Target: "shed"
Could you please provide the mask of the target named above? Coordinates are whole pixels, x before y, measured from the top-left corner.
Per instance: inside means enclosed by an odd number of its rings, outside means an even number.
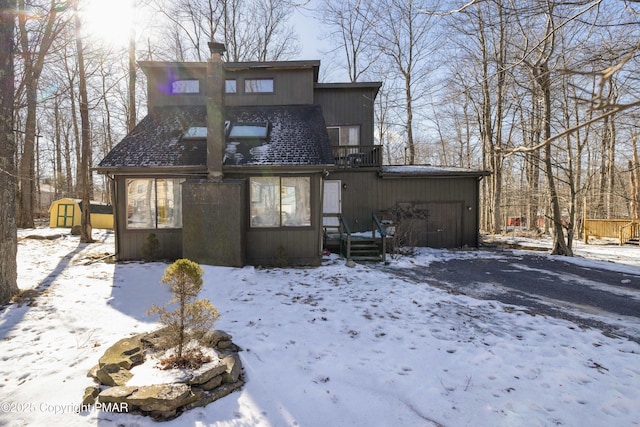
[[[65,198],[53,201],[49,209],[50,223],[50,228],[70,228],[76,225],[81,225],[81,199]],[[113,206],[102,204],[95,202],[91,202],[90,207],[92,228],[101,229],[113,229]]]

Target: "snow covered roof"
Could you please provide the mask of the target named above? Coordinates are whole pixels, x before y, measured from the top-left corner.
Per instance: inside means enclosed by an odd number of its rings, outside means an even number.
[[[259,123],[268,124],[269,130],[265,138],[227,138],[227,147],[224,164],[231,165],[321,165],[334,163],[321,107],[317,105],[289,106],[226,107],[225,119],[232,127],[234,123]],[[184,137],[185,133],[193,126],[206,126],[206,106],[181,106],[179,107],[158,107],[149,114],[118,144],[105,156],[96,169],[103,172],[123,168],[159,168],[206,167],[206,138]]]
[[[457,167],[451,167],[424,165],[394,165],[390,166],[382,166],[379,174],[383,177],[432,176],[445,176],[449,177],[454,176],[471,176],[480,177],[489,175],[491,172],[480,170]]]

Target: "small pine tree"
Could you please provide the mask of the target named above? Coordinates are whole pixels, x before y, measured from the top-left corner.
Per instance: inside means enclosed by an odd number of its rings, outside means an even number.
[[[219,312],[208,299],[196,299],[203,286],[203,269],[196,263],[187,259],[179,259],[167,268],[161,280],[161,284],[166,284],[173,295],[167,304],[161,307],[154,305],[148,314],[159,314],[160,322],[167,327],[170,344],[177,347],[175,362],[180,364],[183,359],[183,350],[185,345],[191,337],[201,336],[213,327],[219,316]],[[171,305],[177,306],[175,310],[169,311],[167,307]],[[184,356],[188,359],[188,355]]]
[[[148,261],[152,261],[158,258],[159,251],[160,245],[159,241],[154,233],[150,233],[147,237],[141,249],[143,260]]]

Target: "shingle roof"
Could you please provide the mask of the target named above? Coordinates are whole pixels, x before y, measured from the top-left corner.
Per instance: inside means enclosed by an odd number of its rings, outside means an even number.
[[[231,140],[227,137],[227,152],[225,164],[250,165],[307,165],[332,164],[333,160],[323,115],[320,107],[316,105],[294,106],[227,107],[226,118],[231,124],[241,122],[269,122],[269,132],[265,140]],[[193,124],[205,125],[206,121],[206,108],[202,106],[181,106],[179,107],[160,107],[153,110],[118,144],[109,152],[99,164],[97,168],[206,166],[206,142],[202,139],[182,139],[183,134]]]
[[[185,141],[181,139],[183,133],[187,130],[191,123],[201,123],[206,122],[206,108],[202,106],[168,107],[156,108],[141,121],[136,126],[128,135],[109,152],[99,164],[98,167],[146,167],[169,166],[206,165],[206,148],[204,144],[191,141]]]
[[[269,123],[269,131],[266,139],[252,141],[227,138],[227,147],[225,159],[225,164],[246,164],[313,165],[334,163],[327,132],[321,108],[316,105],[304,106],[239,107],[227,108],[226,119],[232,123]]]

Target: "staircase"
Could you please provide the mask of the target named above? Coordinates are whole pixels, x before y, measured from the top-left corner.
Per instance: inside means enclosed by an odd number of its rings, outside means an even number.
[[[619,234],[619,245],[627,244],[636,245],[640,245],[640,221],[634,220],[620,227]]]
[[[341,215],[337,216],[340,224],[338,229],[339,235],[338,239],[340,252],[345,257],[356,262],[386,262],[386,229],[382,225],[376,216],[372,213],[372,217],[374,228],[370,237],[360,234],[354,235],[351,231],[347,220]]]
[[[348,249],[345,241],[343,241],[343,247],[345,248],[342,252],[346,258],[358,262],[384,262],[385,260],[381,248],[381,246],[376,239],[372,238],[352,238]]]

